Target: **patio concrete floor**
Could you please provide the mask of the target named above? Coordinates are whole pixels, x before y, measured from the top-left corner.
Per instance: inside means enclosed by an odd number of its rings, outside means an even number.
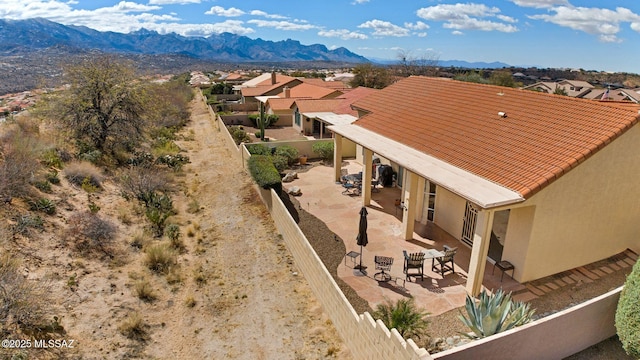
[[[425,225],[417,222],[412,240],[403,240],[401,228],[403,210],[395,206],[395,199],[401,198],[401,190],[397,188],[381,188],[379,192],[373,192],[371,204],[368,208],[368,245],[362,248],[362,259],[346,257],[337,270],[337,275],[353,288],[373,309],[386,299],[395,300],[402,298],[413,297],[418,305],[435,316],[464,305],[466,296],[465,288],[471,249],[430,222]],[[303,194],[297,198],[302,208],[321,220],[336,234],[344,240],[347,253],[351,251],[360,252],[360,248],[356,243],[359,221],[359,212],[362,206],[362,196],[342,195],[344,188],[333,180],[334,169],[330,166],[314,166],[307,171],[298,174],[299,179],[284,185],[285,189],[295,185],[301,188]],[[442,250],[443,246],[459,247],[454,259],[456,272],[443,276],[431,270],[431,260],[425,260],[424,280],[413,277],[407,282],[403,273],[403,249],[409,253],[429,249]],[[502,288],[506,292],[512,292],[514,300],[529,301],[557,288],[557,280],[553,286],[544,286],[548,282],[542,279],[532,284],[523,285],[512,279],[509,272],[503,276],[500,270],[493,271],[493,263],[486,262],[483,286],[492,291]],[[394,261],[390,273],[393,281],[379,282],[373,277],[376,272],[374,260],[375,255],[392,257]],[[584,267],[566,272],[567,277],[591,282],[597,275],[608,273],[607,269],[593,272]],[[353,160],[343,161],[342,168],[351,173],[357,173],[362,170],[362,165]],[[631,258],[623,257],[621,264],[633,265],[633,254],[629,254]],[[361,261],[367,267],[364,273],[354,267]]]
[[[372,201],[368,209],[368,236],[369,242],[362,250],[362,264],[368,268],[363,272],[353,268],[360,262],[359,258],[345,258],[337,270],[338,275],[374,308],[386,298],[393,300],[412,296],[418,305],[424,307],[434,316],[464,305],[466,296],[465,286],[471,249],[431,223],[426,225],[416,222],[416,228],[412,240],[403,240],[401,232],[403,210],[395,206],[395,200],[400,198],[401,190],[397,188],[380,188],[380,191],[372,193]],[[362,206],[362,196],[343,195],[343,187],[333,181],[333,168],[329,166],[316,166],[305,172],[297,174],[300,178],[284,186],[299,186],[302,190],[302,195],[297,198],[301,207],[324,222],[331,230],[344,240],[347,252],[352,251],[360,252],[360,248],[356,243],[359,221],[359,212]],[[452,247],[459,247],[454,259],[456,272],[443,276],[431,270],[431,260],[425,260],[424,280],[413,277],[407,282],[403,273],[403,249],[409,253],[418,252],[424,249],[442,249],[445,244]],[[501,287],[506,291],[518,291],[526,289],[506,274],[500,282],[501,272],[498,270],[492,275],[493,265],[486,263],[484,286],[490,289]],[[388,256],[395,259],[390,271],[393,281],[381,282],[374,279],[375,270],[374,255]],[[357,173],[362,170],[362,165],[352,160],[343,162],[343,167],[350,173]]]

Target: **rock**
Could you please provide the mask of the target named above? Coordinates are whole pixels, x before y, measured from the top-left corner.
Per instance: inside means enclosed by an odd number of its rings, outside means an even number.
[[[282,182],[288,183],[286,182],[292,182],[293,180],[298,178],[298,176],[297,172],[293,171],[288,173],[283,177]]]
[[[288,191],[288,193],[294,196],[298,196],[302,195],[301,190],[298,186],[292,186]]]

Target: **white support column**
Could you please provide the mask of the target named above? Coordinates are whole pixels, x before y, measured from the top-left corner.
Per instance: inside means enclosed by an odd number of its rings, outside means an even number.
[[[335,134],[334,143],[334,156],[333,160],[334,164],[334,181],[338,182],[340,181],[342,161],[342,146],[343,136],[339,134]]]
[[[363,206],[369,206],[371,202],[371,189],[372,167],[372,158],[373,152],[367,148],[363,148],[363,160],[362,183],[362,194]]]
[[[482,289],[482,284],[484,276],[490,241],[494,215],[494,211],[488,210],[479,210],[477,217],[476,228],[474,232],[474,236],[472,249],[470,257],[469,269],[466,286],[466,290],[471,296],[475,296],[479,295]]]
[[[405,240],[409,240],[413,239],[414,226],[418,193],[418,180],[419,176],[405,169],[404,186],[404,196],[402,225],[403,235]]]

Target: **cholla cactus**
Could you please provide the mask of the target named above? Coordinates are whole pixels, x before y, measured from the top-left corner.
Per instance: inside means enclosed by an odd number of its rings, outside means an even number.
[[[534,311],[530,309],[530,305],[522,302],[513,301],[511,298],[511,293],[505,294],[501,289],[491,296],[484,289],[477,302],[471,296],[467,295],[465,308],[467,313],[467,317],[460,313],[459,317],[473,332],[473,334],[462,334],[470,338],[481,338],[496,334],[527,323],[531,321]]]

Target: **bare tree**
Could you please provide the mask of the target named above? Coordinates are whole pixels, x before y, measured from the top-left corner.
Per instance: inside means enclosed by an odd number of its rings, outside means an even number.
[[[425,76],[434,76],[437,72],[438,59],[436,55],[432,54],[423,54],[422,56],[418,57],[413,56],[411,52],[406,50],[400,50],[397,54],[398,63],[392,67],[394,74],[401,77],[416,76],[414,75]]]

